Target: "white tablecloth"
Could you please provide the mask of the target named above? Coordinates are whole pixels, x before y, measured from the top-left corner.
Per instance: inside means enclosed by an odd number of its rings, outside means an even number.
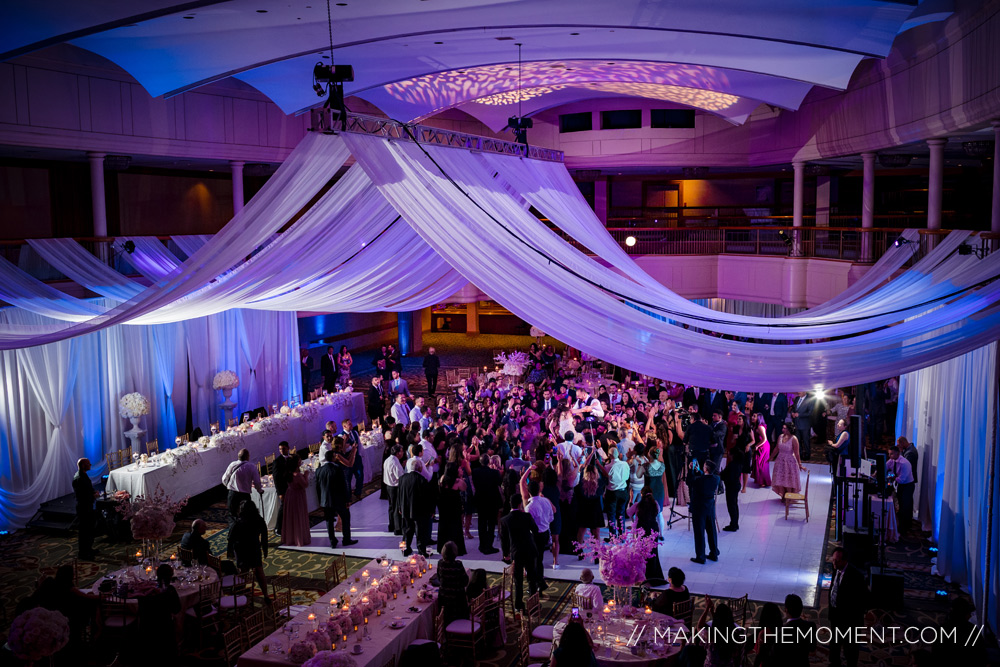
[[[370,640],[362,639],[360,643],[364,650],[360,655],[351,655],[358,667],[381,667],[400,655],[403,650],[416,639],[430,639],[433,635],[433,620],[437,607],[437,602],[417,602],[417,591],[424,582],[429,582],[429,571],[406,596],[399,592],[397,600],[391,600],[381,616],[369,616]],[[238,659],[237,667],[270,667],[290,664],[286,653],[275,651],[276,646],[287,652],[289,640],[279,630],[251,648]],[[304,632],[306,618],[311,613],[324,622],[329,616],[330,600],[348,592],[352,585],[361,590],[365,587],[363,582],[355,582],[356,573],[321,597],[317,602],[301,611],[288,625],[300,620]],[[376,559],[365,566],[372,576],[379,577],[383,572]],[[401,619],[404,624],[400,629],[391,629],[388,624],[395,618]],[[346,651],[350,651],[357,642],[353,632],[348,639]],[[337,638],[337,651],[346,650],[341,638]],[[270,648],[267,654],[262,651],[265,644]],[[417,612],[410,612],[409,608],[416,608]]]
[[[176,499],[201,493],[221,483],[221,478],[229,464],[236,459],[237,451],[224,451],[220,448],[211,446],[207,449],[199,450],[200,462],[181,471],[168,464],[141,468],[131,465],[116,469],[110,473],[106,489],[110,493],[120,490],[128,491],[132,496],[152,494],[159,484],[172,498]],[[258,431],[250,431],[242,436],[242,446],[250,451],[251,461],[263,461],[264,455],[277,454],[277,444],[282,441],[288,441],[293,448],[300,449],[319,441],[326,422],[332,420],[339,426],[343,419],[350,418],[356,425],[364,425],[366,418],[363,393],[356,392],[346,395],[346,402],[338,405],[325,405],[315,401],[318,410],[316,418],[310,421],[303,418],[288,418],[287,429],[281,429],[269,434]]]
[[[648,615],[640,612],[635,619],[617,618],[602,619],[602,614],[594,609],[595,616],[584,622],[594,641],[594,651],[599,667],[615,667],[619,665],[630,667],[651,667],[655,665],[672,665],[675,661],[682,647],[665,642],[683,629],[688,634],[686,626],[680,621],[669,616],[655,612]],[[569,621],[569,615],[554,623],[552,649],[558,646],[562,634]],[[640,656],[632,653],[631,641],[636,641],[637,636],[644,638],[650,643],[645,656]],[[604,633],[597,632],[599,625]]]

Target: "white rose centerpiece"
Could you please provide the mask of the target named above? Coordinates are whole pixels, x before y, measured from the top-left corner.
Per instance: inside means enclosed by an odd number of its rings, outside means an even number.
[[[239,386],[239,379],[235,372],[228,370],[224,370],[217,373],[213,379],[213,389],[218,390],[231,390]]]
[[[149,414],[150,410],[150,404],[147,398],[137,392],[132,392],[121,397],[119,403],[120,413],[123,418],[134,419]]]

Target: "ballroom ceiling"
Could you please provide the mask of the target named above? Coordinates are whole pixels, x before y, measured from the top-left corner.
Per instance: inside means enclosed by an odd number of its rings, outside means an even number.
[[[886,57],[899,32],[947,16],[951,1],[799,0],[443,0],[350,0],[330,2],[334,63],[353,65],[357,78],[344,86],[346,94],[363,98],[397,120],[418,120],[450,108],[460,108],[497,129],[521,102],[525,115],[568,103],[603,97],[636,97],[700,109],[741,124],[759,103],[795,110],[813,86],[843,90],[861,59]],[[258,89],[289,114],[323,103],[312,90],[312,65],[330,60],[327,0],[198,0],[181,4],[158,0],[41,0],[4,4],[0,12],[0,61],[65,41],[108,58],[129,73],[154,96],[173,96],[231,75]],[[519,77],[517,43],[522,45]]]

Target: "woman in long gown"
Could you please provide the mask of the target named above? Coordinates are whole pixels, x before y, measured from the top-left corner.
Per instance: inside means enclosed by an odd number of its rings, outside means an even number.
[[[283,499],[282,544],[292,546],[308,546],[311,541],[306,494],[308,486],[309,470],[299,471],[300,461],[297,454],[292,454],[290,458],[290,471],[289,484]]]
[[[645,488],[640,501],[628,508],[627,513],[633,520],[633,533],[649,535],[659,534],[659,515],[663,507],[655,501],[650,489]],[[654,549],[647,559],[645,572],[647,580],[655,580],[662,582],[664,578],[661,564],[659,560],[658,549]]]
[[[767,488],[771,486],[770,462],[771,452],[771,446],[767,439],[764,417],[761,413],[755,413],[753,417],[755,450],[754,463],[754,477],[757,488]]]
[[[772,472],[772,489],[784,500],[785,493],[798,493],[801,489],[799,472],[805,470],[799,457],[799,444],[797,439],[792,433],[791,425],[786,423],[782,425],[782,433],[779,439],[777,450],[773,458],[774,464]]]
[[[576,434],[576,427],[574,417],[572,411],[569,407],[564,405],[558,408],[559,412],[558,423],[558,432],[554,434],[558,441],[562,441],[568,431]]]
[[[449,465],[444,475],[441,479],[438,500],[438,514],[439,518],[437,548],[439,553],[443,552],[444,545],[449,542],[454,542],[458,549],[458,557],[466,554],[465,540],[463,530],[463,506],[462,495],[466,490],[465,482],[457,477],[453,472],[457,469]]]
[[[743,435],[744,425],[744,415],[740,410],[737,401],[733,400],[730,403],[730,411],[727,420],[727,434],[725,440],[725,450],[727,462],[731,461],[735,458],[739,459],[739,455],[735,455],[732,450],[744,441]],[[748,469],[744,467],[744,472],[741,473],[741,492],[746,493],[746,485],[749,475]]]
[[[351,377],[351,367],[353,363],[353,359],[346,345],[342,345],[336,359],[337,366],[339,374],[339,383],[343,387],[347,387]]]

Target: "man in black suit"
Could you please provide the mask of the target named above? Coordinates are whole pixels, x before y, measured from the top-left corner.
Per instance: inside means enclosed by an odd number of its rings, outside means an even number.
[[[858,663],[859,651],[858,644],[853,641],[838,640],[836,630],[846,631],[863,625],[864,615],[868,608],[869,591],[863,573],[848,562],[845,550],[841,547],[837,547],[832,551],[831,562],[834,568],[829,597],[829,617],[831,626],[834,631],[830,647],[830,666],[839,667],[842,648],[848,667],[855,667]]]
[[[688,445],[691,456],[698,460],[699,464],[703,464],[709,459],[714,435],[711,427],[705,423],[701,413],[696,412],[691,414],[692,420],[684,434],[684,442]]]
[[[799,596],[791,594],[786,596],[785,601],[786,619],[783,626],[781,639],[777,645],[775,660],[775,664],[790,667],[808,667],[810,661],[809,654],[815,650],[815,623],[801,619],[804,604]]]
[[[98,495],[87,473],[91,468],[91,463],[88,458],[80,458],[78,462],[78,470],[75,474],[72,483],[76,500],[76,509],[78,524],[78,559],[84,561],[93,561],[98,552],[93,549],[96,515],[94,508],[94,502]]]
[[[342,421],[342,430],[338,435],[344,439],[346,456],[350,456],[352,461],[352,465],[345,467],[348,483],[348,491],[350,486],[350,478],[353,477],[355,481],[355,494],[360,500],[364,482],[364,474],[363,457],[360,451],[361,444],[359,435],[349,418]],[[357,453],[357,456],[351,456],[351,452]]]
[[[336,518],[340,516],[345,547],[356,544],[356,540],[351,539],[351,516],[349,507],[350,493],[348,485],[341,467],[334,463],[334,450],[327,450],[324,455],[325,462],[320,466],[316,473],[316,489],[318,497],[319,505],[323,510],[328,532],[329,543],[332,548],[336,548],[338,544],[335,530]],[[338,442],[339,438],[334,438],[334,449],[342,449],[344,443]],[[356,454],[356,450],[347,456],[348,465]]]
[[[692,406],[699,407],[700,411],[700,400],[705,391],[696,386],[690,386],[685,388],[682,398],[682,405],[685,409],[690,410]],[[707,412],[701,412],[702,416],[707,416]],[[658,400],[658,395],[657,398],[652,400]]]
[[[538,590],[543,574],[537,571],[538,556],[537,551],[538,529],[533,518],[522,509],[522,498],[518,493],[510,498],[511,512],[501,519],[500,524],[501,543],[504,563],[514,563],[514,606],[516,610],[523,610],[523,580],[526,572],[528,580],[528,595],[532,595]]]
[[[431,347],[428,350],[428,354],[424,357],[422,365],[423,366],[428,386],[428,393],[431,397],[435,396],[440,366],[440,360],[435,351],[435,348]]]
[[[500,488],[502,481],[500,473],[489,466],[489,455],[484,452],[479,457],[480,465],[472,470],[472,481],[475,492],[474,500],[478,516],[479,548],[480,552],[487,555],[496,553],[498,551],[493,545],[497,523],[497,519],[502,503]]]
[[[283,498],[288,487],[292,470],[291,467],[289,442],[283,441],[278,444],[279,453],[273,464],[273,480],[278,497],[277,518],[275,532],[280,537],[283,519]]]
[[[422,474],[423,465],[419,458],[413,457],[406,462],[406,473],[400,478],[397,500],[403,523],[403,535],[405,543],[404,557],[412,556],[411,542],[416,535],[417,549],[420,555],[427,557],[427,547],[431,542],[431,524],[434,502],[429,483]]]
[[[300,354],[302,385],[302,401],[305,402],[309,400],[309,394],[311,383],[311,377],[313,365],[313,361],[307,349],[303,348]]]
[[[328,346],[327,353],[321,359],[321,373],[324,379],[324,383],[323,388],[328,392],[334,392],[336,387],[336,382],[338,374],[336,359],[333,346]]]
[[[799,392],[790,411],[793,421],[794,430],[799,443],[800,460],[806,461],[810,458],[811,448],[811,433],[814,402],[806,392]]]
[[[371,379],[371,386],[368,391],[368,400],[367,411],[369,419],[374,424],[376,420],[382,420],[385,416],[386,405],[385,404],[386,399],[381,376],[377,375]]]
[[[723,418],[725,413],[717,408],[713,408],[711,415],[712,442],[709,455],[709,458],[714,461],[716,465],[717,470],[720,466],[722,458],[725,451],[725,442],[728,430],[728,424]]]
[[[767,402],[762,406],[761,410],[765,416],[765,420],[767,427],[767,435],[770,443],[777,443],[781,430],[782,425],[785,421],[788,411],[788,402],[787,395],[783,392],[776,392],[772,394],[767,394]]]
[[[711,389],[706,392],[708,398],[707,402],[709,411],[707,414],[719,410],[723,417],[727,416],[729,411],[729,401],[724,391]]]
[[[543,412],[547,413],[551,410],[556,409],[561,403],[558,399],[554,397],[550,388],[545,388],[543,391],[542,398],[540,402],[540,407]]]
[[[710,459],[703,463],[703,474],[698,474],[693,468],[688,477],[688,482],[690,489],[690,510],[694,533],[696,556],[690,561],[704,565],[706,558],[717,562],[719,553],[717,542],[715,502],[720,481],[715,472],[715,463]],[[708,537],[709,555],[705,555],[705,544],[706,532]]]

